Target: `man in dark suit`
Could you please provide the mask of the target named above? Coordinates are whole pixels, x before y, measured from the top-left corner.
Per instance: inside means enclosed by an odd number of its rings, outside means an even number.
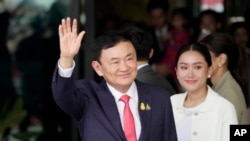
[[[135,26],[131,25],[127,27],[128,32],[131,34],[131,40],[135,48],[137,56],[137,68],[138,70],[136,79],[145,83],[148,83],[153,85],[158,86],[168,91],[170,95],[172,95],[176,93],[175,89],[172,86],[168,81],[168,80],[153,70],[151,65],[149,65],[149,60],[152,56],[154,51],[153,50],[152,45],[153,47],[153,42],[152,35],[148,32],[142,28],[139,28]]]
[[[149,0],[147,4],[146,9],[148,14],[149,20],[149,25],[150,25],[148,29],[149,33],[151,33],[153,38],[153,43],[154,53],[152,57],[150,58],[149,63],[152,64],[156,65],[161,61],[165,54],[165,49],[164,40],[166,37],[169,30],[168,18],[169,6],[168,2],[165,0]]]
[[[132,141],[127,138],[126,130],[127,124],[124,124],[125,115],[124,110],[125,112],[124,103],[119,99],[125,95],[129,97],[129,105],[134,123],[129,130],[135,129],[135,137],[133,141],[137,140],[142,141],[149,141],[153,140],[158,141],[177,141],[175,126],[170,99],[167,91],[135,80],[137,73],[137,69],[136,52],[130,40],[130,36],[119,32],[111,32],[104,34],[95,40],[95,42],[91,50],[93,54],[92,66],[96,73],[104,78],[103,82],[97,83],[92,80],[87,80],[83,79],[75,82],[72,75],[75,65],[73,58],[79,52],[80,44],[85,32],[83,31],[77,34],[77,21],[74,19],[72,27],[70,18],[62,19],[62,23],[59,26],[60,48],[60,56],[53,80],[52,86],[54,98],[59,107],[69,114],[76,120],[81,138],[82,141]]]

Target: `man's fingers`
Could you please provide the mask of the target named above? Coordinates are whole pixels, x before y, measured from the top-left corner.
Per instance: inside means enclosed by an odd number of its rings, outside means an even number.
[[[60,38],[64,37],[63,36],[63,32],[62,25],[59,25],[58,29],[59,37]]]
[[[77,20],[75,18],[73,21],[72,30],[73,34],[77,34]]]
[[[66,29],[68,33],[71,32],[71,21],[69,17],[67,17],[66,22]]]
[[[62,19],[61,24],[61,30],[64,36],[65,33],[67,33],[66,28],[66,23],[65,19]]]
[[[82,39],[86,32],[85,31],[81,31],[77,37],[76,42],[77,43],[81,44]]]
[[[72,27],[71,26],[71,21],[69,17],[66,19],[62,19],[62,21],[58,28],[58,31],[60,39],[64,37],[66,34],[73,33],[68,39],[71,38],[73,42],[74,39],[75,41],[76,42],[80,44],[83,37],[85,33],[85,31],[80,32],[77,36],[77,20],[75,19],[73,20]]]

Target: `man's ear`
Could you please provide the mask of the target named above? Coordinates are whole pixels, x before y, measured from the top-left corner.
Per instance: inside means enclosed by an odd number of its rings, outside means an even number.
[[[92,66],[95,71],[99,76],[103,76],[101,65],[98,61],[92,61]]]
[[[149,59],[153,56],[154,50],[152,47],[149,54]]]

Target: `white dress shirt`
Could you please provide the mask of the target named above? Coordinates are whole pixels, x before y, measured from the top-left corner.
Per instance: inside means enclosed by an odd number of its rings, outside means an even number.
[[[168,26],[166,25],[160,29],[156,30],[155,31],[155,32],[157,39],[158,44],[161,51],[164,51],[163,39],[165,35],[166,37],[166,35],[168,31]]]
[[[126,94],[130,96],[129,104],[131,112],[132,112],[134,119],[135,123],[136,135],[138,141],[141,131],[141,127],[140,118],[138,110],[138,94],[135,82],[133,82],[129,89],[126,93]],[[107,82],[107,85],[111,93],[115,99],[116,104],[118,109],[119,114],[122,127],[124,128],[123,121],[123,110],[125,105],[124,102],[123,102],[119,100],[120,98],[123,94],[118,91],[113,87],[109,84]],[[58,61],[58,72],[61,77],[69,78],[72,75],[74,67],[75,67],[75,62],[73,62],[73,66],[71,68],[63,69],[60,65]]]
[[[126,93],[126,94],[130,96],[129,104],[131,112],[132,112],[134,118],[137,139],[138,141],[139,137],[141,131],[141,127],[139,114],[138,109],[138,95],[136,86],[135,82],[133,82],[129,89]],[[123,94],[118,91],[113,87],[107,83],[107,85],[109,89],[110,90],[112,95],[114,96],[118,110],[119,113],[122,126],[124,129],[123,120],[123,110],[125,105],[124,102],[123,102],[119,100]]]

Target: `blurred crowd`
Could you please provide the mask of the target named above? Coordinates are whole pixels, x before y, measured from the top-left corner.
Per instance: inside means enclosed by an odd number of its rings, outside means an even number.
[[[23,1],[19,3],[8,1],[2,3],[0,18],[1,43],[0,48],[0,66],[1,70],[0,75],[0,110],[11,111],[15,103],[18,99],[22,99],[22,106],[27,114],[15,128],[16,132],[30,132],[35,131],[39,132],[39,140],[70,140],[69,135],[71,124],[68,116],[65,115],[56,105],[52,98],[51,85],[51,80],[54,68],[55,65],[59,56],[59,42],[57,32],[57,28],[62,18],[68,16],[68,1],[62,0],[52,2],[49,8],[40,7],[29,1]],[[4,130],[4,135],[8,135],[12,133],[11,128]],[[9,112],[3,113],[2,111],[1,115],[2,123],[6,120],[4,117]]]

